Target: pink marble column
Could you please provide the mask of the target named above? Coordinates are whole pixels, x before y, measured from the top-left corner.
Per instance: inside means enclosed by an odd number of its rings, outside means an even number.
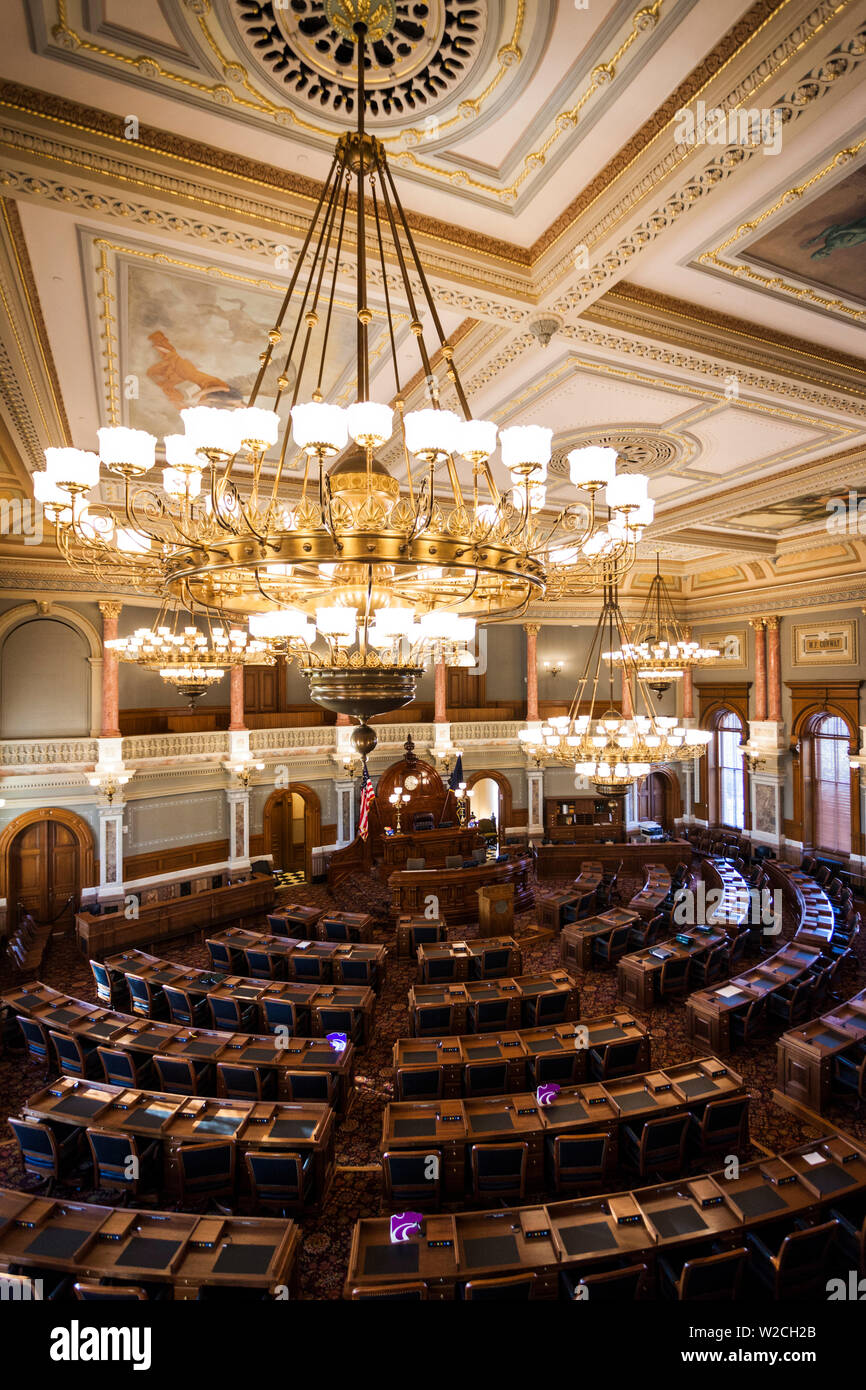
[[[122,606],[119,602],[105,601],[98,604],[102,616],[103,624],[102,704],[101,736],[105,738],[120,738],[119,719],[118,668],[118,660],[114,652],[106,646],[107,641],[115,639],[118,635],[118,620]]]
[[[682,690],[683,696],[683,718],[694,718],[694,695],[693,668],[687,665],[684,669]],[[686,628],[684,634],[687,641],[692,639],[692,628]]]
[[[537,721],[539,717],[538,710],[537,636],[539,629],[539,625],[529,624],[524,627],[526,635],[526,681],[527,685],[526,706],[526,721]]]
[[[622,684],[621,707],[623,717],[627,719],[632,719],[634,715],[634,711],[630,683],[625,671],[622,676]]]
[[[780,723],[782,718],[781,707],[782,701],[781,678],[780,621],[779,616],[767,617],[767,649],[768,720]]]
[[[767,685],[766,650],[764,632],[764,618],[752,619],[751,624],[755,631],[755,706],[754,717],[756,721],[765,721],[767,717]]]
[[[434,669],[434,723],[447,723],[447,673],[444,659],[440,657],[436,661]]]
[[[230,731],[244,731],[246,727],[244,720],[244,667],[240,665],[232,665],[230,672]]]

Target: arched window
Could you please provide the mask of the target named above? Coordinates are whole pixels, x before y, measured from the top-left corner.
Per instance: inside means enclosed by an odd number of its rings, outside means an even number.
[[[844,721],[836,716],[826,715],[814,725],[811,733],[813,794],[812,798],[814,844],[819,848],[845,854],[851,853],[851,823],[849,745],[849,731]]]
[[[745,827],[745,784],[743,758],[740,748],[743,736],[743,725],[740,716],[732,710],[723,710],[717,714],[714,723],[714,737],[711,747],[712,769],[712,816],[719,823],[741,829]]]

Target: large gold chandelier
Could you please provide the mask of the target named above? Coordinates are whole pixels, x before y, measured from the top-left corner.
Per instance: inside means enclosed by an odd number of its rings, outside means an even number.
[[[613,650],[604,653],[605,659],[623,668],[632,664],[639,679],[646,682],[660,697],[669,688],[672,681],[683,677],[686,671],[719,658],[719,650],[704,647],[690,639],[677,620],[670,594],[660,571],[660,560],[657,552],[656,570],[641,613],[630,640]]]
[[[603,606],[592,637],[584,670],[578,681],[568,714],[519,731],[521,742],[541,763],[545,760],[574,764],[576,774],[587,777],[599,792],[623,794],[631,783],[650,773],[652,765],[691,759],[703,752],[711,736],[708,731],[683,727],[674,716],[655,716],[646,698],[633,661],[627,657],[621,663],[622,699],[617,709],[613,680],[613,666],[602,667],[606,647],[626,650],[630,644],[628,631],[618,601],[615,582],[609,577],[604,589]],[[645,712],[637,712],[635,699],[643,701]]]
[[[325,0],[325,16],[358,44],[358,126],[339,140],[277,317],[259,356],[257,374],[246,406],[234,410],[199,406],[180,411],[184,432],[166,437],[162,487],[152,480],[157,440],[145,431],[115,425],[99,429],[99,455],[69,448],[48,450],[39,484],[55,522],[58,544],[70,564],[95,576],[131,576],[135,586],[238,619],[249,618],[251,634],[295,656],[308,676],[313,700],[361,720],[411,701],[422,665],[434,654],[465,661],[476,621],[492,622],[522,614],[533,600],[595,590],[633,565],[636,543],[654,513],[645,476],[616,472],[616,451],[588,446],[569,455],[574,500],[550,509],[545,490],[553,430],[536,424],[498,428],[495,422],[474,418],[381,142],[365,130],[367,44],[394,22],[395,0]],[[353,227],[356,255],[356,399],[346,407],[326,398],[325,381],[347,228]],[[407,306],[426,391],[425,408],[406,410],[407,384],[394,298]],[[389,404],[371,399],[371,323],[389,345],[394,390]],[[103,467],[123,482],[123,503],[110,506],[90,499]],[[402,486],[379,457],[387,445],[403,466]],[[367,282],[376,279],[380,308],[370,307]],[[368,229],[374,249],[368,275]]]

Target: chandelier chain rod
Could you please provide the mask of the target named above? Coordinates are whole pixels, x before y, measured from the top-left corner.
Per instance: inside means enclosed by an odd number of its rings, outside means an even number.
[[[358,164],[356,180],[357,224],[356,268],[357,274],[357,361],[358,401],[369,401],[369,370],[366,293],[366,211],[364,193],[365,80],[366,38],[367,26],[360,22],[355,25],[358,53]]]

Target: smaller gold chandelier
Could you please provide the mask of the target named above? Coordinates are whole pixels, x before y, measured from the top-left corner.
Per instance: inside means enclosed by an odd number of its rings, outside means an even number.
[[[677,621],[669,591],[660,573],[658,552],[656,571],[631,641],[623,642],[619,648],[604,653],[605,659],[618,666],[633,666],[639,680],[645,681],[660,699],[673,680],[682,678],[686,670],[718,658],[719,650],[704,647],[692,640]]]
[[[237,626],[226,627],[212,622],[205,612],[203,629],[194,620],[194,614],[166,600],[152,628],[138,628],[131,635],[108,640],[105,646],[114,651],[120,659],[157,672],[165,682],[172,685],[188,699],[190,710],[204,692],[223,679],[227,667],[240,664],[274,665],[275,658],[265,641],[250,638],[246,630]]]

